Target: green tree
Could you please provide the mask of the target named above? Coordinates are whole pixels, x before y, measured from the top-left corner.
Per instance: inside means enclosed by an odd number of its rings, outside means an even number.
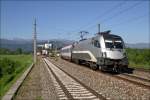
[[[21,48],[17,48],[16,53],[17,54],[22,54],[23,52]]]

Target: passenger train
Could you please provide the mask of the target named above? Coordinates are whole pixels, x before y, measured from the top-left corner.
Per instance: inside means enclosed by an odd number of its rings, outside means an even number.
[[[123,69],[128,67],[128,60],[125,49],[125,45],[123,40],[120,36],[116,35],[110,34],[110,31],[106,31],[106,32],[97,33],[97,35],[91,38],[87,39],[80,40],[80,41],[68,46],[62,48],[61,51],[61,57],[68,60],[73,61],[79,64],[80,63],[87,63],[93,70],[99,69],[103,71],[111,70],[112,71],[117,71],[117,72]]]

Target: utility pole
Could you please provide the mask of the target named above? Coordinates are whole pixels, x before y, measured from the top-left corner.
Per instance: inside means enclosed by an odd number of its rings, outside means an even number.
[[[37,48],[36,43],[36,33],[37,35],[36,30],[36,18],[34,21],[34,28],[33,39],[33,43],[34,53],[34,57],[33,61],[34,59],[34,64],[35,64],[37,59],[36,56],[36,46]]]
[[[98,33],[100,33],[100,24],[98,24]]]

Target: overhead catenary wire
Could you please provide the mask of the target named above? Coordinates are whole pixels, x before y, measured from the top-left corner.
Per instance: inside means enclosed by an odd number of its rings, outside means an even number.
[[[66,33],[72,34],[70,33],[77,33],[81,31],[84,27],[86,27],[88,28],[83,29],[85,30],[86,29],[93,28],[97,26],[97,24],[91,25],[90,24],[96,21],[100,18],[104,17],[105,14],[105,17],[108,13],[109,15],[111,11],[111,14],[115,9],[119,8],[125,4],[127,2],[125,1],[120,2],[122,3],[117,4],[111,8],[105,11],[105,12],[98,16],[93,20],[92,20],[85,25],[76,30],[74,30]],[[86,26],[90,26],[88,27]],[[64,32],[64,29],[63,30]]]
[[[115,14],[114,14],[111,16],[99,22],[105,22],[110,20],[114,18],[115,17],[119,16],[124,13],[136,7],[142,3],[141,1],[139,2],[138,2],[129,7],[124,9],[120,11]]]
[[[120,3],[107,10],[102,14],[96,17],[96,18],[93,20],[98,21],[96,20],[102,17],[104,17],[104,15],[106,15],[110,13],[110,12],[114,12],[112,11],[114,10],[121,7],[122,6],[127,2],[125,1],[124,1]],[[92,19],[92,21],[81,27],[77,30],[71,31],[67,33],[76,33],[77,33],[83,29],[82,27],[88,26],[90,26],[83,30],[86,30],[90,28],[90,29],[93,28],[94,28],[98,25],[96,24],[95,24],[91,26],[88,25],[94,22]],[[75,34],[72,34],[73,35]],[[71,35],[71,34],[70,34],[70,35]]]
[[[134,17],[121,22],[117,23],[118,24],[114,24],[106,25],[109,27],[114,27],[115,28],[121,25],[123,25],[128,24],[143,18],[147,17],[147,14],[145,14],[143,15]]]
[[[138,2],[129,7],[126,8],[120,11],[105,19],[100,21],[99,23],[105,22],[114,18],[115,17],[119,16],[119,15],[124,13],[130,10],[131,9],[135,8],[136,7],[140,4],[141,4],[141,0],[140,2]],[[85,30],[90,29],[96,27],[98,23],[97,24],[91,25],[89,26],[88,24],[89,27],[83,29]],[[122,2],[118,4],[118,7],[117,5],[113,7],[113,9],[116,8],[120,7],[126,3],[124,2]],[[80,27],[80,30],[76,31],[73,32],[77,32],[81,30],[82,27]],[[95,20],[98,20],[96,19],[101,17],[99,15]],[[106,10],[105,14],[107,12]],[[104,16],[102,13],[103,17],[104,17]],[[111,10],[112,10],[112,9],[111,8]]]
[[[124,13],[130,10],[131,9],[132,9],[136,7],[141,4],[141,0],[140,2],[138,2],[129,7],[122,10],[116,13],[109,17],[104,19],[97,23],[104,23],[114,18],[115,17],[119,16]],[[88,29],[94,26],[94,25],[89,26],[91,27],[85,28]],[[96,25],[96,24],[95,23],[95,25]]]
[[[126,12],[127,12],[132,9],[136,7],[142,3],[142,1],[141,1],[139,2],[138,2],[124,9],[119,11],[120,12],[114,13],[112,16],[108,17],[104,17],[106,16],[108,12],[106,12],[110,10],[110,12],[113,12],[114,9],[118,9],[116,8],[123,6],[125,3],[126,2],[122,2],[113,7],[113,9],[112,8],[103,13],[107,13],[105,15],[103,14],[97,17],[92,21],[87,24],[81,27],[77,30],[69,32],[66,33],[69,33],[71,36],[71,32],[72,33],[78,32],[77,33],[82,30],[84,30],[91,29],[95,27],[95,29],[98,23],[97,24],[91,24],[93,25],[89,24],[89,23],[93,23],[95,21],[99,22],[97,21],[99,18],[103,18],[103,17],[106,19],[101,20],[99,23],[104,23],[108,21],[113,19],[115,16],[115,18]],[[121,23],[123,23],[122,21]],[[74,35],[73,33],[72,35]],[[84,28],[85,27],[87,28]]]
[[[105,22],[107,21],[114,18],[114,17],[119,16],[121,14],[125,13],[125,12],[129,11],[130,9],[133,9],[134,7],[137,7],[139,4],[141,4],[141,1],[134,4],[135,4],[116,13],[117,13],[111,16],[111,17],[109,17],[109,19],[107,18],[108,20],[105,19],[103,20],[100,23],[104,22],[105,21]],[[85,29],[90,29],[93,28],[95,26],[96,27],[97,24],[94,25],[91,25],[91,26]],[[131,19],[131,20],[134,20],[134,19]],[[137,19],[139,19],[139,17]],[[107,25],[107,26],[109,26]],[[136,19],[136,18],[135,18]],[[121,22],[122,23],[122,22]]]
[[[73,32],[77,32],[85,27],[89,26],[89,25],[96,21],[100,18],[104,17],[104,15],[107,16],[105,15],[112,13],[110,12],[114,12],[112,11],[122,6],[127,2],[125,1],[124,1],[120,3],[107,10],[103,13],[92,20],[83,26],[82,26],[76,30],[72,31]],[[90,27],[91,27],[92,26],[90,26]]]

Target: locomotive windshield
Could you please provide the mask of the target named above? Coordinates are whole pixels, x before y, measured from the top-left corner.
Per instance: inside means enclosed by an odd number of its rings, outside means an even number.
[[[123,49],[123,42],[120,36],[114,35],[105,35],[104,38],[105,40],[105,44],[106,48],[110,48]]]
[[[122,41],[115,41],[109,40],[105,40],[105,44],[106,48],[112,48],[123,49],[123,45]]]

